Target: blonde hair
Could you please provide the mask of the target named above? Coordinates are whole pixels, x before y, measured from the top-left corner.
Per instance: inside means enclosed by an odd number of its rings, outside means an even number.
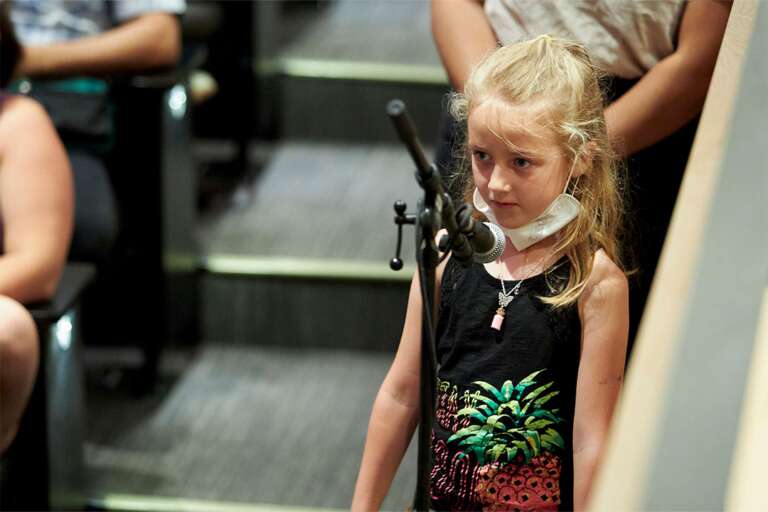
[[[464,92],[451,94],[448,107],[451,115],[465,127],[469,114],[486,100],[496,100],[515,105],[543,101],[548,105],[548,125],[554,132],[571,169],[582,161],[586,164],[585,172],[569,184],[569,192],[579,200],[583,208],[577,218],[565,227],[554,249],[556,260],[566,254],[570,265],[568,283],[553,283],[548,279],[550,289],[554,295],[540,299],[556,308],[576,303],[591,274],[595,252],[601,248],[622,269],[621,247],[623,207],[618,161],[608,140],[603,112],[605,102],[600,85],[604,75],[593,65],[585,48],[577,43],[545,35],[534,39],[499,48],[485,57],[474,69],[465,85]],[[457,176],[465,180],[465,199],[470,202],[474,188],[465,137],[459,157],[461,164]]]

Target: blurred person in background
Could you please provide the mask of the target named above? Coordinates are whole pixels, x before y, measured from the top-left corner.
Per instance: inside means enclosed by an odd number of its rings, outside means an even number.
[[[682,179],[729,15],[731,4],[730,0],[663,0],[655,2],[641,2],[633,0],[432,0],[432,30],[435,42],[453,88],[461,92],[472,67],[500,44],[506,45],[546,33],[582,43],[594,57],[595,63],[611,77],[606,85],[609,104],[605,111],[605,121],[616,152],[626,159],[629,175],[627,222],[632,230],[633,249],[626,259],[638,267],[637,275],[631,278],[629,351],[636,335]],[[449,177],[454,171],[454,151],[462,131],[444,114],[441,129],[441,141],[438,147],[437,164],[444,176]]]
[[[15,437],[23,411],[30,396],[37,370],[39,349],[36,329],[33,319],[23,305],[49,299],[55,292],[66,258],[72,231],[73,205],[72,179],[66,153],[53,125],[42,107],[34,101],[20,96],[6,94],[5,89],[21,54],[8,17],[8,3],[3,0],[0,4],[0,394],[0,454],[6,450]]]
[[[16,73],[15,90],[35,98],[46,108],[67,148],[74,175],[76,203],[75,230],[70,255],[71,259],[101,262],[107,259],[117,233],[118,219],[114,195],[104,159],[112,144],[114,129],[107,77],[150,72],[175,65],[181,52],[181,33],[179,17],[185,10],[185,0],[13,0],[11,11],[12,21],[21,45],[21,56]]]

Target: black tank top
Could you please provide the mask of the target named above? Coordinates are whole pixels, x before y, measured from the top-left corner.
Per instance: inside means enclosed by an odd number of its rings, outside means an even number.
[[[432,509],[440,510],[573,510],[572,430],[580,346],[580,319],[575,305],[555,310],[537,297],[553,295],[568,280],[569,262],[565,257],[543,274],[531,277],[522,283],[517,296],[506,308],[506,316],[500,332],[489,327],[497,308],[501,283],[477,263],[466,269],[451,259],[444,270],[440,291],[440,310],[437,328],[438,390],[433,429]],[[511,290],[518,281],[505,281],[505,290]]]

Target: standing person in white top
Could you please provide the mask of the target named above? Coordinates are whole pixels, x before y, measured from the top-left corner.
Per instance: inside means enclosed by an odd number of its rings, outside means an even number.
[[[628,159],[630,201],[628,220],[636,229],[638,277],[632,282],[630,348],[638,327],[686,163],[728,18],[731,2],[726,0],[660,0],[652,2],[629,0],[432,0],[432,33],[453,88],[461,92],[470,69],[485,55],[497,47],[545,33],[578,41],[586,46],[599,66],[612,77],[608,93],[610,104],[605,111],[607,129],[617,154]],[[443,138],[449,142],[439,147],[437,162],[443,174],[450,174],[453,166],[451,145],[457,136],[455,127],[447,127],[444,119]]]

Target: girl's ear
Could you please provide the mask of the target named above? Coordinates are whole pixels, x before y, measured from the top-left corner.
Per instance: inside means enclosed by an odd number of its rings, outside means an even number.
[[[582,151],[580,153],[573,171],[573,177],[579,177],[587,173],[591,170],[593,159],[597,146],[595,141],[588,141],[583,147]]]

